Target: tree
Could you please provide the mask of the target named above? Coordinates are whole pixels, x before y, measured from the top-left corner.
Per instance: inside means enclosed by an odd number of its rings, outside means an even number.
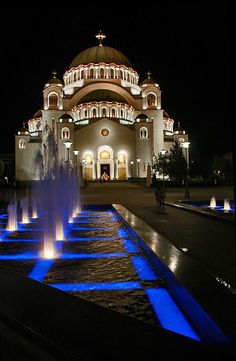
[[[184,178],[185,178],[186,168],[186,161],[183,152],[180,142],[176,141],[175,141],[171,147],[170,149],[169,156],[169,166],[168,164],[169,177],[174,180],[178,183],[181,183]]]

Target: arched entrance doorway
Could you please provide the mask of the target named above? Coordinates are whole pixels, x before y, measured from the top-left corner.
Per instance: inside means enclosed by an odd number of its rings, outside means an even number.
[[[98,154],[97,171],[98,178],[100,179],[107,178],[103,180],[114,179],[114,168],[113,151],[111,147],[107,146],[103,145],[105,146],[101,146],[98,150]]]

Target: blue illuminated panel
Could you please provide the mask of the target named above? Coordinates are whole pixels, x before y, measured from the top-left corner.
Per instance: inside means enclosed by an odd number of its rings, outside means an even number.
[[[158,278],[146,260],[143,256],[133,256],[132,255],[131,260],[138,274],[140,279],[144,281],[148,281],[157,280]]]
[[[125,229],[121,228],[120,227],[117,231],[117,232],[119,236],[119,237],[124,238],[128,238],[129,236]]]
[[[121,257],[125,257],[127,256],[126,253],[102,253],[86,253],[82,254],[70,253],[62,253],[64,254],[60,255],[60,259],[81,259],[98,258],[108,258]]]
[[[78,283],[64,284],[50,284],[50,287],[51,286],[66,292],[81,291],[91,291],[112,290],[126,290],[137,289],[141,289],[141,284],[138,282],[133,282],[130,281],[126,282],[117,282],[97,283],[82,283],[76,284]]]
[[[33,270],[29,275],[29,278],[31,278],[40,282],[42,282],[47,274],[47,273],[54,262],[54,260],[42,260],[38,261]]]
[[[124,240],[123,245],[124,243],[124,246],[127,251],[127,252],[132,253],[138,253],[139,251],[139,250],[136,244],[131,240],[127,239],[128,240]]]
[[[67,240],[72,241],[111,241],[116,240],[119,238],[115,237],[71,237]]]
[[[27,252],[26,253],[16,254],[12,254],[0,255],[0,260],[22,260],[37,259],[41,257],[36,253],[28,252]]]
[[[187,320],[179,308],[173,300],[169,294],[166,289],[162,288],[154,289],[156,288],[148,289],[148,287],[145,291],[150,301],[159,320],[162,327],[171,331],[184,335],[184,336],[192,338],[196,340],[201,341],[201,340]]]

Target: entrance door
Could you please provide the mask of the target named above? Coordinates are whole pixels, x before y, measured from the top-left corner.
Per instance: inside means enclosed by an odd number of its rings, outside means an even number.
[[[101,164],[101,176],[102,180],[109,180],[110,178],[110,164]]]

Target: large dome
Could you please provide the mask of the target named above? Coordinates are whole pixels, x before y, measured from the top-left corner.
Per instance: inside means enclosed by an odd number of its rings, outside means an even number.
[[[113,91],[109,90],[106,90],[100,89],[91,92],[85,95],[79,102],[80,103],[85,103],[94,101],[97,102],[103,101],[114,102],[127,103],[126,99],[125,99],[119,94]]]
[[[115,49],[111,47],[101,45],[99,46],[91,47],[87,49],[84,50],[76,56],[73,60],[70,65],[70,68],[79,66],[81,64],[98,63],[102,62],[107,63],[114,63],[118,65],[124,65],[128,67],[132,67],[132,66],[130,62],[126,56],[118,50]]]

